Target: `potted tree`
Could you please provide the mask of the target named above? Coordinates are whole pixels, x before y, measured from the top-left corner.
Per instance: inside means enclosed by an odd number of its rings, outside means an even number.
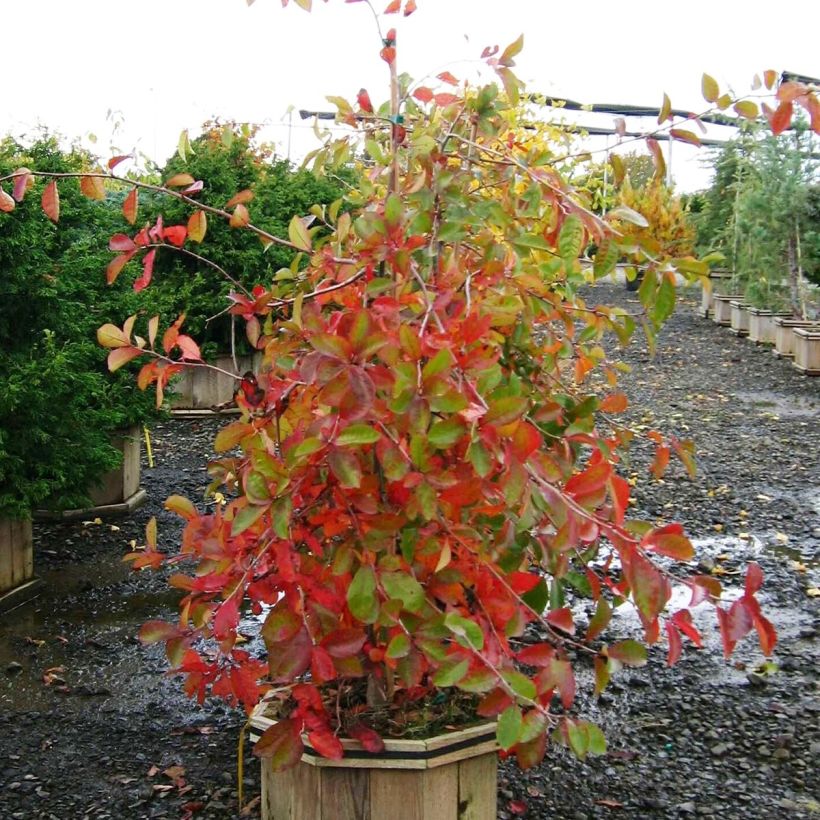
[[[468,90],[448,71],[433,86],[414,84],[397,74],[395,30],[380,33],[380,53],[390,77],[389,101],[376,107],[363,89],[354,104],[336,97],[340,120],[367,137],[363,172],[345,200],[315,211],[316,225],[296,213],[283,237],[255,225],[248,210],[218,215],[196,201],[199,181],[168,180],[160,191],[190,207],[185,225],[155,223],[120,242],[119,270],[136,258],[144,274],[165,241],[202,233],[201,213],[232,219],[236,228],[301,253],[295,280],[258,283],[249,296],[233,292],[231,312],[245,320],[247,340],[264,358],[254,377],[243,380],[236,398],[242,416],[221,428],[210,473],[227,503],[205,512],[178,495],[165,504],[186,521],[180,555],[168,556],[157,549],[156,522],[148,523],[145,548],[128,556],[137,568],[192,561],[192,573],[173,575],[172,583],[185,592],[178,622],[148,622],[140,632],[144,642],[162,641],[190,696],[220,695],[254,714],[256,753],[265,761],[265,816],[287,816],[320,809],[318,762],[326,761],[328,783],[344,786],[344,805],[333,816],[359,816],[362,800],[422,807],[440,794],[438,817],[457,817],[479,774],[441,766],[405,767],[399,788],[376,770],[397,751],[424,761],[495,743],[526,767],[541,761],[550,738],[583,757],[606,749],[601,731],[574,711],[577,664],[588,663],[597,694],[622,667],[644,665],[649,645],[665,641],[670,664],[678,659],[684,639],[702,643],[688,606],[713,602],[726,655],[753,628],[767,654],[777,640],[755,597],[763,579],[758,565],[750,564],[741,596],[724,604],[718,580],[686,570],[695,552],[680,526],[627,520],[631,485],[618,473],[621,451],[633,434],[611,420],[629,404],[612,380],[602,393],[592,387],[589,372],[608,365],[600,343],[610,333],[627,342],[637,317],[583,298],[582,250],[594,242],[596,273],[610,272],[621,254],[619,225],[645,218],[625,206],[602,219],[579,204],[554,167],[555,157],[521,117],[519,82],[512,70],[523,39],[483,55],[500,82]],[[170,379],[191,363],[200,367],[201,352],[178,319],[160,335],[158,317],[140,335],[133,316],[120,327],[108,324],[99,331],[113,368],[139,358],[141,384],[155,383],[159,401]],[[674,309],[676,275],[697,266],[693,259],[646,256],[639,318],[650,336]],[[494,724],[494,741],[482,727],[403,751],[389,744],[428,724],[436,732],[475,719]],[[644,641],[607,639],[605,632],[614,608],[628,600],[640,616]],[[650,431],[657,453],[651,470],[661,476],[673,453],[692,468],[690,446]],[[266,654],[256,658],[238,639],[239,620],[247,610],[261,619]],[[320,170],[350,157],[349,143],[331,142],[312,157]],[[669,613],[672,566],[693,595],[689,605]],[[576,594],[591,599],[595,616],[582,626],[570,606]],[[812,91],[802,86],[774,121],[783,130],[795,99],[817,104]],[[495,817],[494,800],[472,802],[478,817]],[[714,80],[703,77],[706,99],[724,101]],[[693,139],[670,114],[665,121],[677,139]],[[387,11],[412,13],[414,1],[391,3]],[[145,186],[111,174],[134,192]]]

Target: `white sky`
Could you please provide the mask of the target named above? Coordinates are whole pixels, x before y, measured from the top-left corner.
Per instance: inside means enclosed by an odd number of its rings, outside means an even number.
[[[188,128],[193,138],[204,120],[213,117],[268,124],[266,135],[286,154],[288,107],[330,110],[325,94],[353,97],[363,85],[377,104],[386,96],[385,72],[371,14],[365,5],[315,1],[310,16],[293,4],[282,10],[280,0],[259,0],[251,7],[237,0],[0,0],[4,67],[0,107],[0,133],[24,134],[41,124],[70,138],[94,133],[100,139],[94,149],[106,157],[112,144],[126,153],[135,148],[161,163],[174,152],[181,129]],[[399,68],[417,78],[447,68],[460,78],[475,76],[475,59],[485,45],[506,45],[523,32],[526,43],[515,70],[531,89],[583,101],[659,106],[666,90],[676,108],[703,110],[700,76],[706,70],[724,86],[746,91],[755,72],[770,68],[817,76],[820,72],[817,44],[820,2],[793,0],[783,9],[750,0],[686,0],[679,2],[640,0],[568,2],[549,0],[417,0],[419,9],[412,17],[389,16],[383,22],[399,28]],[[709,174],[699,167],[698,150],[678,143],[674,147],[673,172],[682,190],[704,187]],[[312,129],[293,115],[292,157],[298,159],[315,145]],[[598,115],[586,123],[611,127],[612,116]],[[122,125],[113,137],[109,109]],[[379,11],[389,0],[373,0]]]

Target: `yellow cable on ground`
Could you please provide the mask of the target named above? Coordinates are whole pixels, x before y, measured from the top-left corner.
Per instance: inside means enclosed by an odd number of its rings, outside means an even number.
[[[144,426],[144,433],[148,463],[149,468],[154,468],[154,461],[149,430],[148,430],[147,426]]]

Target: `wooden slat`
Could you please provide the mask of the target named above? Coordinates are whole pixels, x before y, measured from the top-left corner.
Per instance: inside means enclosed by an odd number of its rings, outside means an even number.
[[[458,766],[459,772],[459,794],[458,798],[459,820],[495,820],[497,816],[497,755],[493,753],[460,762]]]
[[[373,769],[370,775],[370,796],[371,820],[425,820],[422,789],[418,788],[419,781],[423,776],[417,772],[382,769]]]
[[[292,820],[291,805],[293,793],[292,782],[293,770],[288,770],[284,772],[273,774],[270,764],[262,759],[262,816],[274,820]]]
[[[331,820],[331,818],[342,818],[350,820],[377,820],[376,816],[371,816],[370,803],[370,771],[358,769],[324,768],[319,770],[321,781],[321,820]]]
[[[428,770],[422,775],[422,790],[423,816],[424,820],[452,820],[457,816],[459,779],[458,764],[450,765]]]
[[[11,520],[10,532],[12,547],[12,587],[18,586],[27,580],[26,573],[26,553],[30,547],[30,540],[26,539],[26,534],[25,522],[18,520]]]
[[[21,522],[25,542],[24,559],[24,580],[28,580],[34,577],[33,550],[32,523],[30,519]]]
[[[13,548],[11,524],[11,519],[0,518],[0,592],[4,592],[9,590],[13,587],[12,566],[12,554]]]
[[[271,820],[323,820],[321,812],[321,772],[309,766],[301,765],[284,772],[273,773],[269,763],[262,761],[263,797],[263,816]]]

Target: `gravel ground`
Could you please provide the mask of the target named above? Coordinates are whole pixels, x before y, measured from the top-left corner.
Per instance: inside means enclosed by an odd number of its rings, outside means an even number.
[[[604,757],[580,762],[555,747],[540,768],[524,773],[503,762],[500,775],[499,817],[545,818],[820,818],[817,770],[820,747],[818,667],[819,601],[807,593],[820,585],[820,379],[804,378],[783,361],[695,315],[699,294],[690,295],[664,329],[653,360],[639,342],[623,355],[635,370],[622,381],[632,404],[628,423],[695,439],[700,469],[694,482],[675,464],[661,483],[646,479],[649,449],[635,445],[627,472],[637,477],[634,512],[639,517],[682,521],[700,548],[701,571],[715,573],[729,590],[741,584],[740,566],[757,559],[768,577],[761,600],[781,635],[776,655],[768,666],[751,639],[727,662],[723,660],[713,616],[703,619],[707,651],[688,651],[675,669],[666,669],[664,649],[652,650],[648,667],[623,673],[599,700],[583,708],[606,729],[611,751]],[[169,678],[161,649],[142,649],[134,637],[141,621],[174,615],[175,596],[159,573],[131,573],[119,559],[133,538],[141,543],[145,521],[156,514],[163,543],[172,547],[180,530],[176,518],[161,511],[162,500],[172,491],[199,497],[208,480],[202,468],[219,421],[177,419],[154,429],[155,468],[142,472],[150,502],[130,518],[113,523],[35,524],[35,562],[46,585],[39,600],[0,619],[0,818],[236,818],[236,739],[244,716],[213,701],[199,708],[182,696],[177,680]],[[590,301],[629,303],[630,294],[610,284],[598,288]],[[259,794],[258,767],[251,761],[244,772],[247,798]],[[628,612],[612,621],[609,638],[637,629]]]

